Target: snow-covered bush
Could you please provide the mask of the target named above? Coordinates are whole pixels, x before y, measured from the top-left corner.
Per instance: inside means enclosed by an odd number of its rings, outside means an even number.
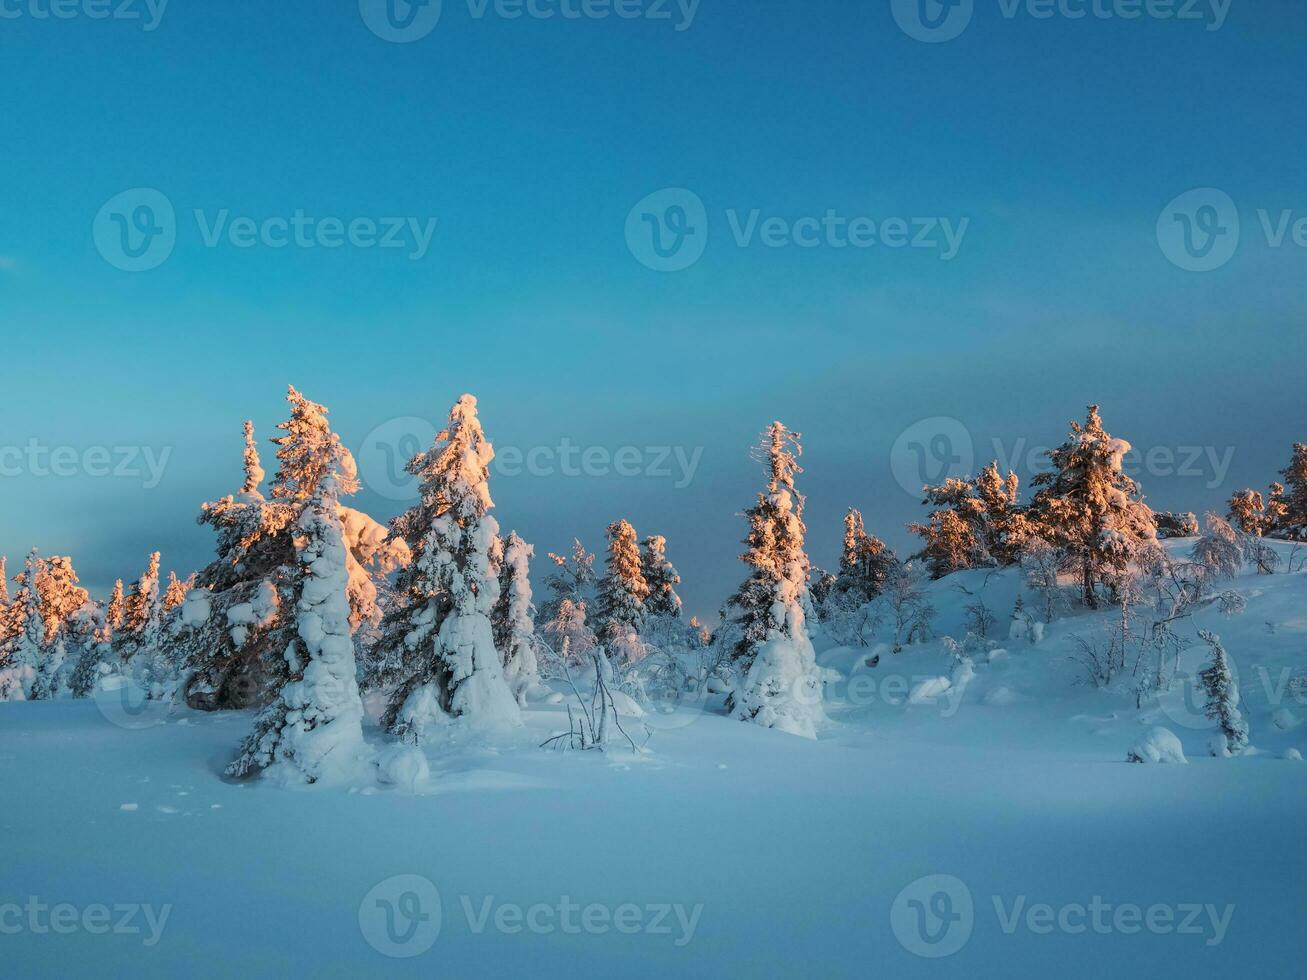
[[[1162,726],[1154,726],[1127,752],[1127,761],[1132,763],[1149,764],[1188,764],[1181,743],[1174,733]]]

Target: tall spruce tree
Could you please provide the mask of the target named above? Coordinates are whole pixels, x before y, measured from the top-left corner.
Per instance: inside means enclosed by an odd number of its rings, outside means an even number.
[[[1038,488],[1029,510],[1037,532],[1057,548],[1079,575],[1084,603],[1094,609],[1100,604],[1094,587],[1100,582],[1116,592],[1132,558],[1143,548],[1157,542],[1153,512],[1143,500],[1137,483],[1122,471],[1122,459],[1131,447],[1127,441],[1113,437],[1104,430],[1097,406],[1091,404],[1085,424],[1072,422],[1069,440],[1047,453],[1054,469],[1037,475],[1033,482]]]
[[[533,546],[527,543],[513,530],[504,539],[499,570],[499,596],[491,618],[496,648],[500,651],[505,677],[520,705],[525,705],[529,693],[540,684],[540,677],[535,645],[535,609],[532,603],[532,591],[529,576],[530,561],[534,553]]]
[[[383,728],[403,741],[421,741],[430,726],[452,717],[480,726],[520,725],[518,704],[505,678],[489,618],[498,598],[499,583],[491,564],[492,545],[500,528],[488,511],[493,507],[487,476],[494,453],[478,419],[476,398],[465,393],[451,409],[447,426],[438,434],[432,448],[416,455],[408,464],[407,471],[420,479],[420,502],[392,521],[392,533],[406,540],[414,559],[397,580],[395,609],[385,624],[378,649],[384,675],[396,676],[400,681],[382,718]]]
[[[879,595],[883,590],[893,564],[893,555],[880,539],[866,532],[862,514],[856,508],[849,508],[844,519],[844,534],[839,569],[832,587],[834,593],[850,597],[857,603],[865,603]]]
[[[645,621],[645,602],[651,591],[643,576],[636,532],[630,523],[623,519],[612,523],[607,527],[608,553],[606,571],[597,588],[597,631],[601,642],[607,646],[609,654],[628,661],[638,659],[638,636]]]
[[[1240,696],[1231,672],[1226,652],[1218,635],[1206,630],[1200,630],[1200,636],[1209,647],[1212,659],[1199,676],[1207,697],[1205,712],[1208,718],[1216,722],[1221,732],[1212,739],[1211,754],[1218,756],[1236,755],[1244,750],[1248,743],[1248,727],[1239,710]]]
[[[682,602],[676,590],[682,579],[666,553],[666,538],[660,535],[650,535],[645,538],[641,545],[640,558],[641,573],[649,589],[649,593],[645,601],[645,611],[648,616],[675,619],[681,616]]]
[[[825,717],[821,704],[822,688],[814,651],[806,629],[807,580],[810,564],[804,549],[803,498],[795,488],[794,478],[799,472],[800,436],[775,421],[764,434],[758,450],[768,473],[767,487],[746,514],[750,526],[742,559],[751,569],[749,576],[727,603],[734,611],[731,622],[740,635],[732,656],[740,679],[729,700],[734,717],[812,738]]]
[[[228,767],[228,774],[239,777],[259,772],[283,782],[315,782],[349,776],[366,752],[362,731],[363,708],[356,679],[354,644],[351,633],[345,543],[339,515],[335,470],[317,470],[315,491],[298,516],[294,535],[297,563],[292,591],[296,633],[285,652],[286,670],[279,691],[257,718],[254,730],[243,742],[238,758]]]

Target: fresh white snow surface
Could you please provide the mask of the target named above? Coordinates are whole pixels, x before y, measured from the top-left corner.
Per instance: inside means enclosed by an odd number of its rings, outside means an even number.
[[[153,726],[124,727],[92,699],[0,704],[0,831],[7,843],[0,871],[0,962],[5,976],[626,977],[1137,977],[1294,976],[1302,972],[1307,769],[1291,761],[1307,743],[1288,678],[1307,668],[1307,574],[1239,577],[1248,610],[1229,619],[1208,607],[1184,628],[1201,668],[1200,627],[1219,633],[1237,674],[1251,749],[1233,758],[1211,758],[1200,693],[1137,706],[1125,690],[1095,690],[1070,659],[1072,634],[1101,629],[1113,612],[1068,615],[1047,626],[1038,645],[1009,637],[1005,620],[1022,585],[1018,572],[963,572],[930,586],[937,640],[905,649],[836,647],[816,632],[829,720],[815,741],[725,718],[716,693],[705,707],[627,719],[632,730],[653,732],[638,758],[618,742],[607,753],[545,751],[538,743],[567,726],[565,704],[529,703],[520,729],[477,733],[449,724],[420,749],[389,748],[374,724],[381,703],[372,699],[364,733],[379,755],[347,786],[294,789],[221,777],[253,715],[176,710]],[[972,655],[972,672],[954,674],[940,635],[965,636],[962,583],[983,594],[999,620],[1004,656]],[[150,905],[158,935],[138,911],[133,931],[52,930],[32,905]],[[1160,725],[1182,743],[1189,765],[1128,765],[1125,754]],[[948,935],[932,946],[916,927],[924,924]],[[930,699],[908,697],[925,682],[937,688]],[[1098,903],[1100,919],[1075,914]]]

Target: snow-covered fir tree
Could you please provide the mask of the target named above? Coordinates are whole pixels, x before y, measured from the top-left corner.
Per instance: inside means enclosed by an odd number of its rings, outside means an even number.
[[[931,513],[926,524],[914,523],[909,525],[909,530],[923,538],[924,546],[913,558],[923,560],[933,579],[938,579],[957,571],[986,564],[984,553],[975,534],[973,525],[953,508],[942,508]]]
[[[126,618],[126,599],[122,578],[117,578],[115,582],[106,608],[100,640],[106,643],[112,642],[117,633],[121,630]]]
[[[659,535],[645,536],[641,546],[640,559],[641,573],[649,590],[645,603],[646,616],[654,617],[680,618],[682,601],[675,587],[681,583],[681,577],[666,554],[666,537]]]
[[[244,424],[244,477],[240,493],[203,505],[198,520],[217,531],[217,558],[196,576],[195,588],[202,591],[194,603],[184,602],[168,637],[171,659],[190,668],[185,690],[187,704],[202,709],[238,708],[269,703],[285,679],[282,652],[294,634],[296,622],[292,597],[297,565],[294,528],[323,473],[334,473],[337,496],[357,490],[356,462],[327,423],[327,408],[308,399],[292,386],[287,390],[291,416],[277,427],[285,434],[274,439],[279,467],[266,497],[260,489],[265,478],[250,422]],[[351,627],[357,631],[373,630],[382,618],[377,599],[388,573],[409,557],[402,542],[387,540],[387,530],[367,515],[337,503],[345,543]]]
[[[1238,708],[1240,700],[1238,688],[1233,679],[1226,652],[1218,635],[1206,630],[1200,630],[1200,636],[1209,647],[1212,659],[1199,676],[1207,697],[1205,708],[1206,716],[1218,724],[1221,730],[1212,740],[1211,751],[1214,756],[1226,756],[1240,754],[1248,745],[1248,727]]]
[[[607,528],[608,550],[606,571],[597,587],[596,619],[599,638],[607,647],[609,656],[620,662],[640,659],[639,635],[645,619],[645,602],[651,591],[643,576],[636,532],[630,523],[623,519],[612,523]]]
[[[33,548],[27,559],[24,571],[18,578],[19,587],[11,606],[16,612],[15,631],[0,673],[0,701],[28,700],[37,679],[39,669],[46,655],[45,638],[46,631],[41,614],[39,590],[37,584],[40,562],[37,549]]]
[[[45,651],[29,694],[31,700],[58,698],[69,691],[71,674],[82,654],[81,644],[87,638],[77,619],[89,602],[88,592],[80,585],[71,560],[68,556],[53,556],[38,561],[36,568],[36,581],[41,619],[44,631],[42,642]]]
[[[1079,576],[1084,604],[1096,609],[1100,602],[1095,588],[1100,583],[1115,590],[1124,577],[1131,560],[1141,548],[1155,546],[1156,532],[1152,511],[1142,499],[1137,483],[1122,471],[1122,461],[1131,444],[1104,431],[1097,406],[1091,404],[1085,424],[1074,422],[1068,441],[1047,453],[1054,469],[1037,475],[1033,482],[1039,489],[1032,500],[1030,515],[1038,533],[1060,550]]]
[[[541,683],[535,644],[535,609],[532,603],[532,591],[529,576],[530,561],[534,553],[533,546],[524,541],[514,530],[504,539],[499,570],[499,597],[491,617],[495,644],[501,655],[505,677],[520,705],[525,705],[528,694]]]
[[[162,617],[159,576],[161,555],[157,550],[149,556],[146,570],[134,585],[126,601],[123,629],[129,640],[139,646],[147,631],[156,631]]]
[[[893,562],[893,554],[880,539],[866,532],[862,514],[856,508],[849,508],[844,519],[844,535],[839,568],[833,587],[834,593],[852,596],[855,601],[864,603],[872,600],[882,592]]]
[[[354,644],[351,633],[345,543],[340,519],[334,470],[315,473],[315,490],[296,522],[294,537],[298,564],[293,590],[296,631],[284,653],[286,669],[281,688],[270,704],[263,709],[228,773],[237,777],[259,772],[284,783],[332,781],[349,776],[366,753],[362,732],[363,709],[356,678]]]
[[[759,449],[768,473],[767,487],[745,513],[750,525],[743,560],[751,569],[750,575],[727,603],[734,611],[731,622],[739,637],[732,653],[739,680],[729,703],[736,718],[811,738],[824,720],[821,679],[804,618],[810,562],[804,550],[803,498],[795,488],[794,478],[799,472],[800,436],[776,421],[765,432]]]
[[[541,635],[545,642],[546,662],[541,664],[548,676],[560,676],[563,672],[563,666],[588,662],[591,652],[598,643],[597,637],[587,623],[587,608],[584,602],[575,603],[570,599],[562,599],[554,618],[543,622],[540,628]]]
[[[1278,489],[1279,493],[1274,493],[1279,512],[1272,515],[1275,536],[1297,541],[1307,540],[1307,444],[1295,443],[1292,448],[1292,458],[1288,466],[1280,472],[1284,479],[1283,486],[1276,484],[1273,490]]]
[[[924,503],[936,507],[925,524],[915,523],[908,528],[923,538],[925,546],[915,557],[924,559],[933,577],[939,578],[958,570],[975,567],[1007,566],[1017,562],[1031,533],[1030,525],[1019,503],[1019,480],[1014,472],[1002,477],[994,460],[974,479],[950,478],[940,485],[924,487]]]
[[[498,598],[499,584],[489,559],[499,526],[489,512],[493,506],[488,483],[488,466],[495,455],[478,419],[476,398],[465,393],[452,408],[447,426],[438,434],[432,448],[416,455],[408,464],[407,471],[420,479],[420,502],[392,521],[392,532],[406,541],[414,558],[397,580],[395,609],[384,625],[378,652],[383,678],[394,675],[400,681],[382,718],[383,728],[404,741],[421,741],[430,726],[452,717],[478,726],[520,725],[518,704],[506,681],[489,618]]]
[[[595,579],[594,565],[597,555],[586,550],[579,539],[574,539],[571,555],[562,555],[551,552],[547,555],[555,568],[545,579],[545,585],[550,594],[540,609],[541,619],[547,622],[557,619],[563,602],[570,602],[574,608],[586,604],[589,590]]]
[[[168,583],[162,599],[162,612],[165,616],[182,604],[188,591],[194,584],[195,576],[193,575],[185,580],[179,579],[174,571],[170,570]]]

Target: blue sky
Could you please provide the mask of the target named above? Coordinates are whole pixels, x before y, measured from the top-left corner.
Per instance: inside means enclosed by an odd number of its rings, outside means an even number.
[[[577,536],[599,548],[607,521],[626,515],[641,533],[665,533],[692,611],[710,614],[739,579],[740,518],[760,482],[747,448],[772,417],[804,433],[811,554],[819,564],[834,562],[844,507],[860,506],[873,530],[900,547],[922,509],[895,477],[890,447],[931,443],[939,417],[957,420],[977,462],[1055,443],[1090,401],[1101,403],[1108,429],[1156,455],[1140,479],[1154,507],[1203,510],[1243,485],[1265,486],[1304,437],[1302,377],[1307,248],[1293,242],[1293,222],[1307,217],[1302,106],[1307,103],[1307,9],[1292,0],[1232,0],[1217,31],[1210,1],[1193,7],[1208,20],[1125,18],[1129,0],[1097,0],[1111,16],[1076,19],[1003,0],[976,0],[965,30],[945,43],[922,43],[898,27],[889,2],[699,2],[691,22],[671,3],[667,18],[510,18],[446,0],[434,30],[411,43],[390,43],[369,29],[357,3],[170,1],[156,20],[93,19],[80,1],[66,20],[43,16],[49,0],[3,0],[0,4],[0,168],[0,320],[5,326],[6,447],[73,447],[73,476],[44,475],[23,458],[0,477],[0,553],[69,552],[93,589],[136,574],[152,548],[182,573],[210,560],[211,536],[193,523],[199,502],[237,488],[243,418],[271,436],[288,382],[330,407],[336,427],[354,448],[394,417],[441,417],[461,391],[477,393],[488,434],[501,447],[639,448],[638,476],[495,475],[498,517],[547,552]],[[731,229],[768,218],[929,219],[967,224],[953,258],[931,248],[738,245]],[[363,247],[237,247],[231,222],[290,219],[298,210],[315,219],[437,221],[428,249]],[[1239,214],[1238,250],[1216,269],[1193,273],[1169,260],[1154,229],[1169,202],[1193,188],[1218,188]],[[705,209],[703,256],[682,271],[656,272],[640,262],[624,231],[636,202],[665,187],[689,190]],[[123,272],[97,248],[96,217],[115,196],[138,187],[158,191],[175,210],[175,247],[151,271]],[[89,474],[85,452],[93,446],[170,450],[162,478]],[[701,453],[691,479],[661,475],[659,446]],[[369,487],[357,502],[383,520],[403,505]],[[1261,229],[1289,215],[1278,247]]]

